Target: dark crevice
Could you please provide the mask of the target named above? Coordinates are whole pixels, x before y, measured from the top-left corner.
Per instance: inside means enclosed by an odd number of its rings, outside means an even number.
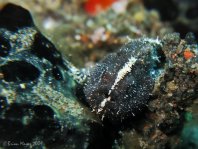
[[[52,73],[55,79],[58,80],[63,80],[63,77],[61,72],[57,66],[54,66],[52,69]]]
[[[33,107],[33,111],[34,111],[36,116],[38,117],[36,118],[41,118],[41,119],[49,117],[49,118],[53,118],[54,116],[54,112],[50,107],[43,105],[38,105]]]
[[[40,73],[40,72],[36,67],[31,64],[24,61],[11,61],[13,62],[8,62],[7,64],[0,67],[0,70],[4,76],[4,80],[8,82],[25,81],[33,81],[39,77]]]
[[[115,138],[119,136],[117,130],[113,130],[115,129],[111,126],[104,125],[106,126],[104,127],[103,127],[100,125],[95,123],[91,123],[93,124],[90,124],[90,127],[92,131],[90,133],[90,140],[89,144],[88,149],[112,149],[112,145],[114,140],[115,140]]]
[[[16,31],[20,28],[33,26],[33,22],[30,14],[27,10],[19,6],[12,4],[8,4],[1,10],[0,11],[0,26],[1,28],[5,28],[11,31]]]
[[[31,53],[37,56],[41,59],[44,58],[51,62],[51,63],[55,65],[59,64],[57,65],[61,65],[63,64],[62,59],[61,53],[60,52],[56,50],[55,46],[40,33],[38,33],[35,35],[35,39],[33,44]]]
[[[155,64],[156,64],[156,69],[160,69],[164,67],[166,61],[166,57],[162,49],[163,48],[159,48],[156,50],[156,54],[158,58],[158,62],[157,60]]]
[[[9,40],[8,40],[2,36],[0,36],[0,57],[4,57],[8,56],[8,55],[10,51],[11,46],[10,45]]]

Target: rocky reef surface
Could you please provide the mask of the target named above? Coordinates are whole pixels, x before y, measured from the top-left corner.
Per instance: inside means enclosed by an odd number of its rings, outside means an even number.
[[[35,148],[39,147],[56,148],[86,148],[92,144],[97,146],[97,143],[93,139],[98,133],[93,131],[103,131],[100,123],[96,121],[91,112],[79,102],[76,101],[75,92],[75,88],[79,80],[73,76],[76,75],[78,78],[78,72],[75,73],[74,67],[67,61],[63,59],[61,55],[50,41],[41,34],[34,25],[29,12],[21,7],[10,4],[7,4],[0,12],[0,42],[1,46],[0,51],[0,120],[0,143],[2,147],[9,148]]]
[[[130,39],[118,50],[113,53],[109,54],[94,66],[87,69],[76,69],[35,26],[30,14],[26,9],[12,4],[4,5],[0,12],[0,135],[0,147],[5,148],[48,148],[83,149],[88,148],[92,149],[99,148],[131,149],[136,148],[161,149],[171,148],[175,149],[184,148],[197,148],[197,115],[194,111],[197,109],[198,91],[198,48],[196,39],[192,33],[186,34],[185,38],[181,38],[179,33],[161,34],[160,38],[149,38],[143,37],[136,39]],[[83,48],[88,48],[88,43],[84,41],[82,35],[76,36],[81,44],[85,43]],[[117,34],[122,27],[116,28]],[[97,44],[92,40],[93,45],[97,47]],[[137,37],[143,35],[136,32]],[[150,31],[142,29],[145,33]],[[129,32],[134,34],[134,30]],[[119,44],[123,44],[122,40]],[[68,42],[64,44],[72,44]]]

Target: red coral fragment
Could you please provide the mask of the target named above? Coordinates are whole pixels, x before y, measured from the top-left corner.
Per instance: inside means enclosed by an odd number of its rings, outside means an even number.
[[[195,56],[193,52],[192,53],[188,47],[184,52],[184,58],[187,60],[193,58]]]
[[[85,3],[84,8],[85,10],[88,14],[93,16],[104,10],[108,9],[116,0],[87,0]]]

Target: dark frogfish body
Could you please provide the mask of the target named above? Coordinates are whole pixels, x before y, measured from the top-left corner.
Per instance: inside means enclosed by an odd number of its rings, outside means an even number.
[[[95,112],[99,115],[101,119],[105,118],[113,121],[122,120],[126,118],[135,116],[147,103],[154,86],[155,80],[161,72],[162,64],[161,64],[164,58],[161,48],[162,45],[158,39],[153,39],[143,38],[141,39],[133,40],[127,44],[122,47],[118,52],[110,54],[100,62],[90,71],[90,76],[86,78],[88,79],[84,88],[85,95],[88,103]]]

